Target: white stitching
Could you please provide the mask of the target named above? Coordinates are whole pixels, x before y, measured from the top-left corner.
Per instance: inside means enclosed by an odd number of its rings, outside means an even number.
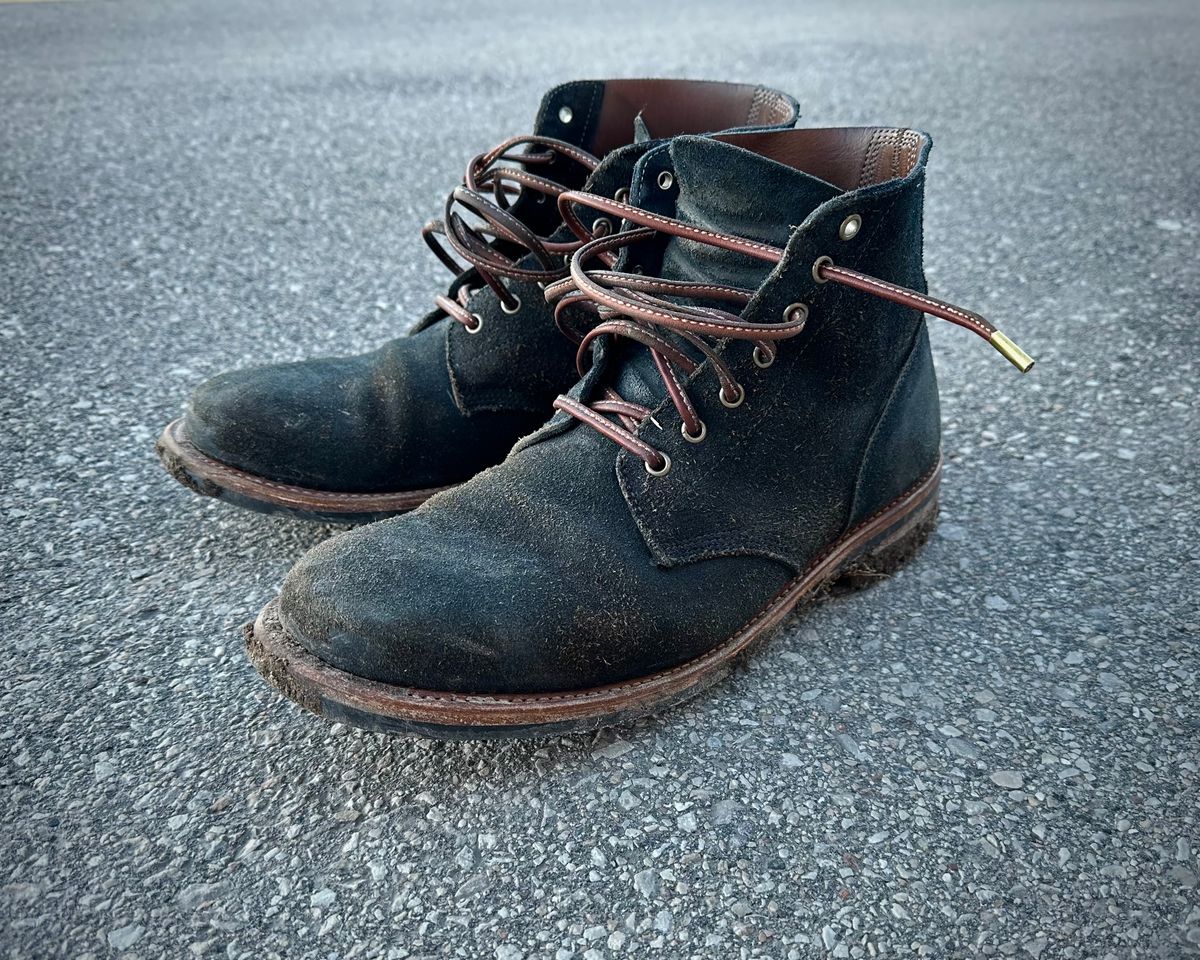
[[[973,317],[961,309],[946,303],[934,300],[917,292],[874,277],[867,277],[870,283],[878,285],[896,293],[909,297],[936,309],[954,314],[969,324],[972,328],[990,337],[991,333]],[[835,271],[840,269],[844,270],[847,268],[839,268],[836,264],[832,267]],[[854,274],[858,271],[846,271]]]

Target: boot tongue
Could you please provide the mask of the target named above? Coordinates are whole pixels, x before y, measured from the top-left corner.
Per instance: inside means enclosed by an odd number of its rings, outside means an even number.
[[[685,137],[674,140],[669,147],[678,196],[672,216],[690,225],[784,247],[793,228],[803,222],[815,208],[840,194],[837,188],[817,178],[744,149],[708,138]],[[754,291],[774,269],[771,263],[695,241],[671,236],[666,241],[657,275],[667,279],[727,284]],[[630,401],[655,406],[665,390],[648,349],[626,343],[622,347],[624,360],[613,381],[619,393]],[[653,178],[644,176],[643,192],[659,190]]]

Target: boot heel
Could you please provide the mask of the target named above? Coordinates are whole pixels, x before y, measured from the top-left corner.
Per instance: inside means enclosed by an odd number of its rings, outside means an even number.
[[[924,546],[936,526],[939,509],[938,501],[935,497],[928,505],[909,517],[896,529],[887,533],[882,538],[853,560],[841,571],[830,585],[831,592],[838,593],[856,592],[891,576]]]

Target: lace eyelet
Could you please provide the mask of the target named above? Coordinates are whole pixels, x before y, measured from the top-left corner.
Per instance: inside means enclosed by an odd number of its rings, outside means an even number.
[[[610,234],[612,230],[612,222],[608,219],[604,217],[599,217],[592,223],[592,235],[597,238],[606,236]]]
[[[569,106],[563,105],[558,112],[558,119],[564,124],[570,124],[573,119],[573,111]]]
[[[696,434],[692,434],[687,431],[686,423],[681,423],[680,428],[681,434],[686,441],[693,444],[699,444],[705,440],[707,433],[707,428],[703,421],[699,421],[699,432]]]
[[[614,199],[618,202],[627,204],[630,192],[628,188],[622,187],[615,191]]]
[[[657,181],[660,188],[665,191],[670,190],[674,184],[674,176],[670,171],[664,170],[660,172]]]
[[[732,400],[726,398],[724,386],[718,393],[721,404],[728,408],[733,409],[741,406],[745,398],[745,390],[739,384],[737,396]]]
[[[765,369],[770,367],[775,361],[776,357],[768,354],[759,347],[756,346],[753,351],[752,357],[755,364],[760,368]]]
[[[790,305],[783,311],[783,320],[787,323],[798,323],[801,330],[809,315],[809,309],[806,304],[798,302]]]
[[[658,451],[663,460],[662,466],[658,468],[652,467],[649,462],[645,462],[645,468],[648,474],[652,476],[659,477],[666,475],[671,470],[672,464],[671,458],[664,452]]]
[[[476,322],[473,326],[464,324],[464,328],[470,335],[478,334],[482,329],[484,325],[484,320],[482,316],[478,314],[472,314],[472,316]]]
[[[510,315],[517,313],[521,307],[521,299],[513,294],[514,303],[511,308],[501,299],[500,304],[501,308],[504,313]]]
[[[832,258],[826,255],[822,255],[815,260],[812,269],[812,275],[815,281],[820,284],[827,283],[828,280],[820,276],[820,271],[822,267],[834,265]]]
[[[862,218],[857,214],[852,214],[843,221],[839,228],[839,236],[841,240],[846,241],[853,239],[860,232],[862,224]]]

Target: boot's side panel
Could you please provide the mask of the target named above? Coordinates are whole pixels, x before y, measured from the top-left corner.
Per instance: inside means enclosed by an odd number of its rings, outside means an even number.
[[[885,403],[867,442],[858,475],[848,527],[856,525],[882,505],[900,495],[926,474],[937,460],[940,450],[940,408],[934,368],[926,326],[922,322],[918,327],[910,350],[894,389]]]
[[[875,499],[892,478],[865,485],[858,503],[854,495],[868,442],[874,433],[873,454],[901,442],[887,432],[905,425],[898,406],[894,416],[880,419],[888,397],[908,389],[897,385],[924,321],[918,312],[814,277],[814,264],[823,257],[908,287],[924,289],[921,249],[923,165],[929,142],[912,140],[906,131],[836,131],[824,153],[804,144],[804,163],[816,153],[823,180],[846,191],[818,207],[792,234],[783,259],[743,314],[750,323],[775,322],[799,304],[807,305],[810,317],[802,334],[782,342],[771,369],[759,369],[750,343],[729,343],[722,354],[745,389],[744,401],[731,408],[711,389],[712,373],[704,366],[689,378],[688,389],[709,432],[704,444],[687,443],[673,405],[665,400],[642,426],[641,437],[671,458],[673,468],[665,476],[650,476],[641,460],[623,451],[616,467],[628,505],[657,563],[672,567],[715,556],[746,554],[777,558],[799,571],[853,520],[884,505]],[[686,167],[692,146],[684,138],[666,152],[646,156],[638,176],[657,183],[662,168]],[[825,131],[794,131],[819,137]]]

